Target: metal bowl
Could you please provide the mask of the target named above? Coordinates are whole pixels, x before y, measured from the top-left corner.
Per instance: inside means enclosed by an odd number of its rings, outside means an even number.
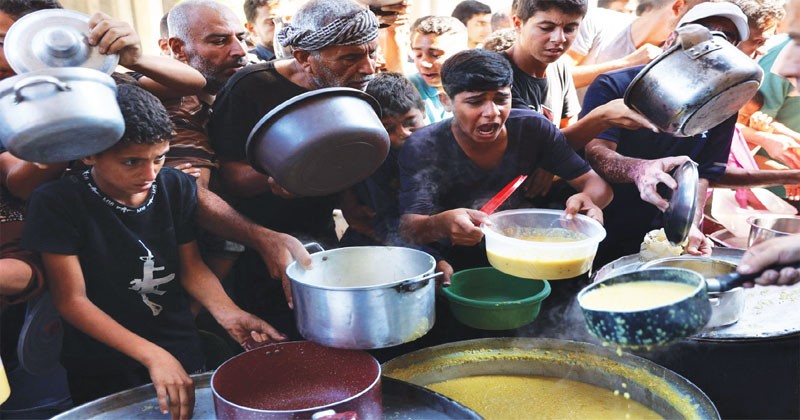
[[[750,226],[750,231],[748,239],[748,248],[759,243],[772,238],[793,235],[800,235],[800,217],[784,216],[754,216],[747,219],[747,222]]]

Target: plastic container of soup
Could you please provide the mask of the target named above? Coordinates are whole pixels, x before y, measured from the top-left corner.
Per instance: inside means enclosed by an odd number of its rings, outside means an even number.
[[[481,225],[485,236],[487,255],[490,264],[501,272],[523,278],[553,280],[573,278],[585,273],[591,268],[599,243],[605,238],[606,232],[600,223],[586,216],[578,214],[571,220],[566,220],[564,211],[539,209],[521,209],[498,212],[489,217],[490,224]]]

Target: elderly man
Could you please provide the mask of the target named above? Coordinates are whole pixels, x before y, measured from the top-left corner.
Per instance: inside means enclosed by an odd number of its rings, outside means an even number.
[[[332,212],[337,199],[336,195],[300,198],[292,197],[270,178],[258,172],[246,162],[245,147],[250,131],[263,116],[286,100],[315,89],[340,86],[364,90],[374,74],[379,22],[371,11],[349,0],[312,0],[303,5],[294,16],[291,23],[281,30],[278,36],[279,43],[293,47],[293,58],[251,65],[235,74],[217,96],[209,126],[211,140],[220,160],[220,172],[223,185],[235,200],[238,210],[268,228],[329,244],[336,243]],[[237,263],[237,274],[234,286],[235,300],[276,325],[291,336],[296,331],[292,313],[286,310],[291,298],[288,284],[284,281],[284,295],[276,282],[257,277],[264,270],[260,260],[247,250]]]
[[[709,130],[696,136],[678,139],[667,133],[655,134],[647,130],[609,129],[597,136],[585,148],[586,156],[594,169],[613,185],[615,198],[606,210],[607,238],[601,245],[596,262],[602,264],[623,255],[637,253],[644,236],[649,230],[662,227],[661,214],[668,206],[668,202],[656,192],[656,186],[661,183],[674,190],[678,185],[668,172],[692,158],[699,164],[698,210],[691,228],[686,252],[697,255],[710,253],[710,243],[698,228],[709,182],[717,180],[724,174],[736,119],[734,116]],[[747,18],[736,5],[727,2],[713,3],[698,4],[686,14],[678,25],[693,22],[725,35],[734,45],[749,36]],[[598,77],[587,92],[584,111],[588,112],[607,101],[621,97],[642,66],[607,73]],[[671,35],[668,45],[675,39]]]

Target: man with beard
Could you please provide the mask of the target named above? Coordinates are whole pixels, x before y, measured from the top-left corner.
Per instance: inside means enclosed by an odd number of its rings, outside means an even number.
[[[332,215],[337,196],[294,198],[268,177],[258,172],[246,161],[246,143],[251,130],[264,115],[285,101],[303,93],[326,87],[348,87],[364,90],[375,73],[378,30],[378,20],[371,11],[350,0],[311,0],[303,5],[293,17],[292,22],[278,33],[278,42],[293,47],[292,59],[265,62],[251,65],[235,74],[217,96],[209,126],[209,132],[212,144],[220,159],[221,184],[236,200],[237,209],[263,226],[298,237],[311,238],[329,245],[337,243]],[[292,306],[289,282],[284,279],[282,294],[278,282],[263,278],[264,269],[260,260],[248,248],[237,263],[233,298],[240,304],[272,322],[292,337],[298,339],[293,314],[287,308]]]

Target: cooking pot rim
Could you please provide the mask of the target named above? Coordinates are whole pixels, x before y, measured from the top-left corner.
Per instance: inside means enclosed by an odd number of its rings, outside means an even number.
[[[587,238],[578,240],[565,242],[547,242],[547,247],[556,249],[565,248],[576,248],[589,245],[593,245],[603,241],[607,234],[603,225],[596,220],[588,216],[581,214],[575,214],[575,218],[583,223],[587,223],[595,228],[599,229],[600,234],[591,236],[593,235],[584,234]],[[489,225],[482,223],[480,227],[484,235],[488,232],[490,235],[494,235],[495,239],[526,247],[530,247],[533,242],[503,234],[493,224]],[[503,216],[528,213],[532,210],[544,214],[563,215],[566,213],[562,210],[527,208],[498,211],[489,216],[490,222]]]
[[[593,282],[582,289],[577,295],[577,300],[582,310],[600,312],[625,314],[640,313],[663,309],[674,305],[697,296],[698,293],[707,295],[705,278],[699,273],[692,270],[681,268],[649,268],[645,270],[639,269],[632,272],[615,275],[604,279],[598,282]],[[583,299],[586,294],[591,292],[600,287],[605,287],[607,282],[615,280],[621,277],[628,276],[635,273],[642,273],[643,271],[652,272],[660,272],[664,271],[677,272],[683,272],[689,276],[698,280],[691,294],[680,300],[671,303],[640,310],[629,310],[625,311],[621,310],[601,310],[585,307],[583,303]],[[637,282],[652,281],[658,281],[657,279],[653,280],[646,280],[637,280]]]
[[[788,235],[794,235],[796,233],[777,230],[760,225],[756,221],[757,219],[770,220],[786,219],[793,220],[800,220],[800,216],[780,215],[755,215],[747,218],[746,222],[751,228],[756,228],[761,230],[768,231],[774,233]]]
[[[259,347],[252,350],[246,351],[232,357],[221,364],[213,373],[210,380],[210,387],[213,395],[221,401],[237,409],[256,413],[283,414],[301,413],[315,411],[323,411],[354,400],[373,390],[381,380],[383,373],[383,369],[380,363],[375,358],[370,355],[372,362],[377,365],[377,373],[375,379],[365,388],[357,393],[345,399],[336,402],[321,406],[290,410],[275,410],[259,409],[240,405],[232,402],[219,394],[215,386],[215,379],[218,372],[228,363],[253,351],[262,350],[267,347]],[[311,343],[322,347],[322,345],[308,341],[289,341],[285,342],[273,343],[267,346],[277,346],[282,344]],[[362,350],[347,350],[350,351],[360,351],[365,352]]]
[[[63,82],[78,81],[87,81],[101,83],[116,91],[116,84],[111,76],[98,70],[80,67],[65,67],[59,68],[55,67],[53,68],[46,68],[34,70],[24,73],[17,74],[6,79],[0,80],[0,97],[4,96],[14,89],[16,84],[25,79],[42,76],[51,76]]]
[[[302,273],[309,272],[296,261],[294,261],[287,266],[286,273],[292,282],[296,282],[304,286],[329,291],[364,291],[394,287],[406,283],[412,282],[434,272],[436,265],[435,259],[429,254],[423,251],[412,248],[396,246],[357,246],[353,247],[346,247],[327,250],[312,254],[323,256],[344,252],[352,252],[356,250],[383,249],[398,249],[404,252],[410,252],[416,254],[429,260],[430,264],[430,268],[426,271],[417,275],[394,281],[364,286],[337,287],[321,285],[302,280],[297,276],[292,275],[293,270]],[[432,279],[422,281],[431,281]]]

